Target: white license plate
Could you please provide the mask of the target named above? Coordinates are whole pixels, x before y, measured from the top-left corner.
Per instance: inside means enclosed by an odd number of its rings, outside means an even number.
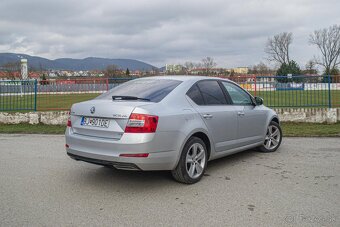
[[[107,128],[109,127],[109,123],[110,123],[109,119],[98,118],[88,117],[82,117],[81,124],[82,126],[99,127],[103,128]]]

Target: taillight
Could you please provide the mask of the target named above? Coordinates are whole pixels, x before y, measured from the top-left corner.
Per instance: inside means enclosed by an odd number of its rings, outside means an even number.
[[[159,118],[160,117],[151,115],[143,114],[132,113],[130,116],[125,129],[125,133],[154,133],[156,130],[158,124],[158,120]]]
[[[69,111],[69,115],[67,123],[67,127],[72,127],[71,119],[70,118],[70,113]]]
[[[140,153],[138,154],[121,154],[118,156],[123,157],[134,157],[143,158],[147,158],[149,155],[149,153]]]

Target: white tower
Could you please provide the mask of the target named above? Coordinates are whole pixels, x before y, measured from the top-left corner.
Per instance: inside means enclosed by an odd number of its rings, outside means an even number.
[[[22,80],[27,80],[28,78],[28,72],[27,59],[21,59],[21,76]]]

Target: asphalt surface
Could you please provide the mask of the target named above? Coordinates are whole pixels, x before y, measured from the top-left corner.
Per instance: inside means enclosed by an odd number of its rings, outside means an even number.
[[[340,226],[340,138],[285,138],[278,152],[267,154],[248,151],[210,162],[205,176],[199,184],[185,185],[173,181],[169,172],[134,172],[120,171],[71,160],[64,152],[64,136],[36,135],[0,135],[0,226],[7,226],[133,226],[152,226],[156,225],[173,226],[319,226]]]

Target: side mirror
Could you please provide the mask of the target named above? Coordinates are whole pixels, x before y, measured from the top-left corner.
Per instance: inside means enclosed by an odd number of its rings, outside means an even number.
[[[263,99],[260,97],[254,97],[255,101],[255,104],[258,105],[263,105]]]

